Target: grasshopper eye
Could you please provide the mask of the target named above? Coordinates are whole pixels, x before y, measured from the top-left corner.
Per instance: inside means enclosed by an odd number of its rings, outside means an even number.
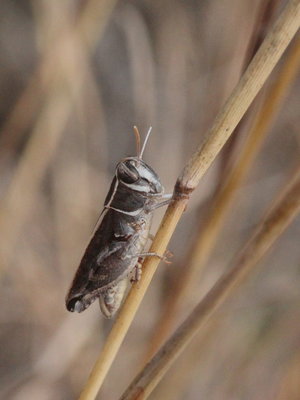
[[[117,172],[118,179],[128,184],[135,183],[139,178],[139,174],[132,162],[123,162],[119,164]]]

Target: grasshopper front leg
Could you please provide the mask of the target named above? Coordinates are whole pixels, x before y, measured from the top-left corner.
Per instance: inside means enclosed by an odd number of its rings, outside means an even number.
[[[161,199],[166,199],[164,200],[156,203],[152,203],[152,204],[148,206],[148,211],[151,212],[159,208],[169,204],[172,200],[173,194],[165,194],[158,197]]]

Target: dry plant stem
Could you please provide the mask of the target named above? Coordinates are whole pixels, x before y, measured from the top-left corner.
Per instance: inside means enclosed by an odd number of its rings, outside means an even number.
[[[28,83],[26,89],[21,94],[17,100],[8,118],[4,123],[1,130],[0,143],[0,155],[4,154],[8,152],[13,152],[16,147],[16,143],[18,143],[22,136],[26,131],[25,127],[29,126],[30,123],[34,114],[37,110],[40,104],[40,96],[31,95],[39,90],[39,78],[36,73],[33,75]]]
[[[77,31],[82,40],[83,44],[90,48],[94,48],[99,39],[102,35],[109,19],[117,3],[117,0],[89,0],[81,14],[77,28]]]
[[[296,400],[300,398],[299,374],[300,370],[300,355],[299,346],[297,346],[296,351],[288,362],[287,365],[286,370],[282,378],[279,383],[277,381],[276,384],[276,396],[274,400],[285,400],[287,399],[292,400]]]
[[[273,17],[277,8],[279,0],[267,0],[266,2],[262,2],[258,8],[258,14],[256,22],[253,27],[252,33],[250,37],[246,52],[244,57],[242,70],[241,74],[245,71],[259,47],[263,41],[273,19]],[[256,113],[256,107],[253,107],[251,111],[241,120],[227,144],[223,150],[220,165],[220,169],[218,179],[218,186],[223,186],[224,178],[225,180],[235,155],[235,150],[239,141],[238,138],[245,131],[245,127],[247,120],[251,120]]]
[[[65,80],[72,80],[78,85],[82,80],[83,74],[86,70],[82,66],[84,59],[83,48],[80,41],[74,41],[70,31],[66,30],[62,39],[56,47],[57,55],[59,60],[64,60],[63,54],[67,56],[67,72],[62,67],[62,61],[59,65],[52,49],[48,50],[38,72],[41,76],[41,81],[44,85],[43,89],[47,89],[47,99],[34,129],[24,150],[6,194],[3,199],[0,210],[0,223],[6,234],[1,247],[2,261],[0,267],[1,271],[8,266],[14,245],[19,233],[34,202],[36,191],[55,152],[72,108],[72,102],[62,83],[61,73],[65,75]],[[88,8],[89,1],[78,29],[78,34],[84,35],[89,33],[87,22],[88,15],[92,16],[95,5],[94,0]],[[101,22],[105,22],[104,16],[108,17],[110,9],[116,2],[112,0],[105,0],[104,5],[109,8],[107,12],[96,10],[95,15],[102,15]],[[30,85],[30,93],[25,92],[28,102],[34,95],[34,90],[41,90],[36,80],[31,80]],[[73,55],[78,56],[76,64],[70,56],[70,49]],[[74,76],[74,65],[82,67]],[[18,206],[21,197],[23,202],[22,208]],[[16,112],[21,112],[19,102]],[[31,110],[35,109],[34,104],[38,105],[38,102],[34,102]],[[98,31],[104,27],[99,24]],[[87,37],[92,41],[90,33]],[[25,105],[23,100],[20,105]],[[74,52],[77,44],[77,52]],[[69,47],[69,52],[65,50]]]
[[[123,400],[129,400],[146,399],[161,379],[171,365],[203,325],[238,286],[241,282],[253,269],[257,263],[297,215],[300,211],[300,166],[288,185],[280,195],[276,203],[266,217],[258,227],[252,237],[233,263],[233,267],[223,274],[213,287],[196,307],[189,316],[145,367],[137,376],[121,398]]]
[[[64,46],[68,44],[72,35],[78,39],[81,44],[92,50],[101,37],[112,12],[118,0],[88,0],[71,35],[70,32],[63,32],[59,41],[49,47],[45,53],[42,59],[30,78],[27,86],[20,96],[10,115],[3,125],[0,141],[0,151],[3,152],[3,148],[8,146],[12,149],[21,136],[21,131],[25,131],[33,117],[39,106],[42,94],[51,85],[53,77],[57,72],[58,65],[57,60],[64,59],[68,60],[68,52],[64,51]]]
[[[170,291],[170,295],[162,311],[154,330],[154,335],[150,343],[145,359],[146,362],[160,346],[170,331],[177,311],[180,303],[185,296],[196,275],[202,270],[210,255],[226,217],[231,208],[233,199],[239,187],[250,168],[254,159],[262,144],[265,138],[281,104],[292,82],[296,78],[300,62],[300,40],[298,37],[291,48],[283,65],[278,72],[276,80],[266,95],[258,116],[250,132],[233,170],[228,177],[225,185],[217,194],[205,225],[190,252],[191,256],[184,269],[184,273],[180,273],[180,277],[174,280],[174,286]]]
[[[267,0],[266,2],[262,2],[259,7],[259,13],[256,24],[254,28],[253,33],[248,46],[247,54],[245,58],[244,65],[244,71],[248,65],[264,39],[266,31],[267,31],[271,22],[274,18],[275,12],[277,10],[278,4],[281,0]]]
[[[298,29],[300,24],[300,0],[290,0],[273,28],[267,36],[246,72],[218,116],[214,125],[203,144],[190,160],[178,180],[175,189],[174,201],[168,208],[150,250],[159,254],[163,254],[188,201],[186,194],[191,193],[196,187],[200,179],[213,161],[267,78]],[[155,271],[159,261],[154,257],[145,261],[142,277],[138,288],[134,285],[110,333],[102,351],[95,365],[84,389],[80,396],[80,400],[94,399],[112,363],[130,325]]]
[[[264,41],[238,84],[217,117],[213,126],[209,132],[203,145],[193,156],[190,160],[179,179],[179,183],[181,191],[193,190],[213,160],[215,156],[220,150],[250,105],[256,95],[264,83],[289,43],[299,28],[300,22],[300,0],[290,0],[286,6],[283,12]]]
[[[24,222],[24,214],[21,210],[32,203],[35,192],[35,182],[40,181],[44,170],[49,159],[53,153],[57,145],[60,133],[56,128],[58,124],[65,124],[67,117],[64,106],[65,100],[61,94],[57,90],[53,90],[49,95],[49,102],[46,108],[40,117],[39,121],[34,130],[27,145],[26,151],[15,174],[13,183],[3,202],[0,211],[0,219],[1,225],[6,233],[1,244],[1,254],[5,263],[10,259],[12,247],[15,239],[15,236]],[[44,147],[47,152],[47,157],[40,150]],[[19,207],[20,201],[26,201],[22,208]],[[53,114],[56,117],[54,122],[52,118]]]
[[[95,365],[87,383],[79,398],[81,400],[94,399],[113,361],[129,327],[140,303],[141,302],[158,264],[155,257],[145,259],[144,267],[142,277],[138,285],[133,286],[113,327],[98,359]],[[151,249],[159,254],[163,254],[172,234],[186,206],[187,198],[183,198],[173,203],[169,206]]]

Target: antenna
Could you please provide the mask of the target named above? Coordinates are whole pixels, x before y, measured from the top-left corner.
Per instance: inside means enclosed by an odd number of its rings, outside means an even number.
[[[135,136],[136,141],[136,145],[137,157],[140,158],[140,135],[137,127],[135,125],[133,128]]]
[[[141,160],[143,155],[147,142],[149,137],[152,130],[152,127],[150,126],[148,131],[144,142],[141,150],[138,157],[139,157]]]

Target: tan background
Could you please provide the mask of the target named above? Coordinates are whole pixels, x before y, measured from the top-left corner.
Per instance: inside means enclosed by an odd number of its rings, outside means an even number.
[[[174,1],[121,1],[103,18],[107,22],[103,28],[98,1],[18,1],[2,0],[0,17],[0,186],[1,278],[0,397],[7,399],[71,400],[77,398],[111,325],[101,315],[96,303],[82,314],[69,314],[64,307],[64,298],[100,211],[116,164],[120,159],[136,152],[132,127],[136,123],[143,136],[151,124],[154,130],[143,158],[159,173],[167,192],[171,192],[177,176],[241,75],[250,39],[257,28],[267,28],[282,6],[273,2],[273,16],[259,25],[259,18],[266,2],[248,0]],[[198,337],[152,395],[152,399],[296,399],[300,365],[300,321],[299,316],[300,294],[300,224],[297,220],[260,264],[260,269],[222,309],[213,331]],[[239,190],[204,275],[190,292],[179,320],[186,314],[212,284],[244,243],[299,158],[299,77],[294,83],[245,182]],[[172,278],[180,267],[183,274],[186,256],[206,214],[215,190],[226,174],[223,167],[238,153],[253,115],[214,163],[196,191],[169,247],[174,254],[172,265],[161,265],[100,394],[99,399],[117,399],[138,369]],[[157,227],[162,211],[157,211],[152,231]],[[270,80],[276,79],[276,69]]]

